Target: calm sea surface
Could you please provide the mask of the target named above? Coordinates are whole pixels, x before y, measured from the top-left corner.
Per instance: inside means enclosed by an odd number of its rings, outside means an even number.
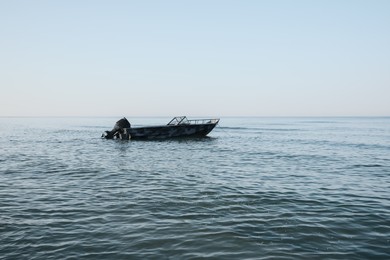
[[[0,118],[0,259],[272,259],[390,259],[390,118],[222,118],[219,125],[207,138],[160,141],[137,141],[103,140],[99,137],[104,130],[110,130],[119,118]],[[128,118],[132,125],[165,124],[170,118]]]

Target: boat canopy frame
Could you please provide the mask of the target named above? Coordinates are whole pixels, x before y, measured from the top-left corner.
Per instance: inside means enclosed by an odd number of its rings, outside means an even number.
[[[219,119],[202,119],[188,120],[186,116],[177,116],[179,117],[174,117],[167,125],[173,126],[174,125],[178,125],[195,124],[213,124],[218,123]]]

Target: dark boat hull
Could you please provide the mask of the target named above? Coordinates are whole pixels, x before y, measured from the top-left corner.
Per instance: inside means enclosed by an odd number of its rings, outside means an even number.
[[[137,140],[162,139],[174,138],[189,137],[204,137],[213,130],[218,123],[220,119],[202,119],[188,120],[186,116],[181,116],[179,117],[175,117],[166,125],[153,126],[139,127],[131,127],[131,125],[126,118],[123,118],[117,122],[114,127],[111,131],[106,131],[102,134],[102,138],[110,139]]]
[[[157,126],[143,127],[125,128],[123,132],[120,137],[120,139],[132,139],[136,140],[159,139],[177,138],[184,137],[204,137],[213,130],[216,125],[215,123],[211,123],[207,124],[191,124],[169,125]]]

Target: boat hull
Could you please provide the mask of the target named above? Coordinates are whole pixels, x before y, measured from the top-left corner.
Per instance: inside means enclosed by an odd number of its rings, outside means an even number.
[[[141,127],[125,128],[122,134],[120,134],[120,139],[134,140],[161,139],[175,138],[186,137],[204,137],[213,130],[216,125],[217,124],[212,123],[208,124],[191,124],[169,125],[159,126]]]
[[[176,138],[187,137],[204,137],[213,130],[218,123],[220,119],[200,119],[188,120],[186,116],[178,116],[180,117],[175,117],[166,125],[153,126],[137,127],[131,127],[131,125],[125,117],[119,120],[111,131],[106,131],[102,134],[102,138],[109,139],[137,140],[162,139]]]

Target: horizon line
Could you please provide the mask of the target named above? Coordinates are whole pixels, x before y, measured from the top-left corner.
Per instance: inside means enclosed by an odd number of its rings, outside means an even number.
[[[233,118],[311,118],[315,117],[320,118],[383,118],[390,117],[390,115],[224,115],[218,116],[204,115],[199,116],[185,116],[190,118],[210,117]],[[144,118],[163,118],[172,117],[172,115],[155,115],[157,116],[149,115],[107,115],[103,116],[91,115],[43,115],[39,116],[35,115],[10,116],[1,116],[0,114],[0,118],[111,118],[115,117]]]

